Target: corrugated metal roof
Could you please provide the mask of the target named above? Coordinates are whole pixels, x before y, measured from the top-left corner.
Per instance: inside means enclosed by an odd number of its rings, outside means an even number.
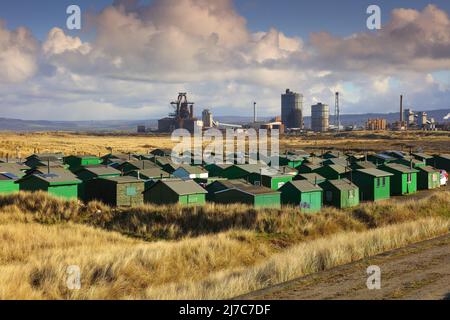
[[[439,157],[445,159],[450,160],[450,154],[443,154],[439,155]]]
[[[369,168],[370,169],[358,169],[355,171],[360,172],[369,175],[377,177],[393,176],[393,174],[388,172],[377,169],[373,169]]]
[[[298,190],[302,192],[307,192],[322,191],[322,188],[318,187],[320,186],[315,185],[307,180],[297,180],[295,181],[289,182],[285,185],[287,185],[291,184],[293,186]]]

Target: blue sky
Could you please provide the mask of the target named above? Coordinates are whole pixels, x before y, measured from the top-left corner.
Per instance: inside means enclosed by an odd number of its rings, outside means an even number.
[[[156,118],[167,114],[167,102],[176,97],[178,91],[188,91],[199,107],[210,107],[217,115],[242,114],[251,115],[251,102],[257,100],[263,115],[279,114],[280,95],[287,87],[304,94],[306,108],[319,101],[333,104],[333,91],[341,91],[345,113],[380,112],[396,111],[399,93],[404,94],[407,104],[425,110],[450,107],[450,0],[421,1],[406,1],[402,0],[380,1],[350,0],[346,1],[242,0],[216,0],[208,3],[202,0],[147,0],[125,10],[123,6],[112,6],[112,0],[82,1],[53,0],[49,1],[17,0],[0,2],[0,19],[7,23],[0,28],[0,117],[71,120]],[[78,4],[91,19],[90,29],[84,18],[82,31],[70,31],[65,28],[66,17],[65,10],[69,4]],[[381,6],[383,29],[379,31],[366,30],[366,9],[371,3]],[[29,28],[31,34],[23,35],[21,27]],[[119,0],[122,4],[130,0]]]
[[[274,27],[291,36],[298,35],[306,38],[310,32],[326,31],[343,36],[364,30],[367,16],[365,12],[367,7],[372,4],[378,4],[382,9],[385,20],[389,15],[392,9],[404,7],[422,9],[430,3],[436,4],[442,9],[450,13],[450,1],[446,0],[391,0],[386,1],[354,0],[337,1],[333,0],[307,1],[303,0],[236,0],[235,5],[238,12],[246,18],[250,30],[255,31],[267,30]],[[68,5],[77,4],[84,10],[97,12],[111,4],[113,0],[43,0],[39,1],[31,0],[17,0],[13,1],[1,1],[0,6],[0,18],[7,21],[9,28],[24,26],[30,27],[39,39],[44,39],[50,29],[55,26],[64,27],[66,20],[65,11]],[[141,4],[150,4],[154,0],[140,0]],[[81,31],[80,36],[84,36]]]

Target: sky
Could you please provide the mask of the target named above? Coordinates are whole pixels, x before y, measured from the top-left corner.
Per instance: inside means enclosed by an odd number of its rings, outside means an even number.
[[[254,100],[258,103],[260,115],[273,116],[280,114],[280,96],[287,88],[303,94],[305,114],[310,114],[310,105],[319,102],[334,105],[334,92],[340,91],[342,113],[393,112],[398,111],[399,95],[404,94],[406,106],[417,110],[450,109],[450,0],[424,1],[380,1],[350,0],[346,1],[242,0],[114,0],[80,1],[52,0],[17,0],[0,2],[0,117],[27,119],[68,120],[154,119],[165,116],[170,112],[169,102],[176,99],[178,92],[188,92],[191,101],[196,102],[196,114],[200,114],[203,108],[210,108],[215,115],[252,115]],[[82,30],[68,30],[66,26],[66,8],[72,4],[78,4],[82,11]],[[374,31],[366,29],[367,7],[376,3],[381,9],[382,29]]]

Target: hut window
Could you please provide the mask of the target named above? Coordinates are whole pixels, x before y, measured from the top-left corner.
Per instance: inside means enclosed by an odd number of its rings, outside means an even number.
[[[326,201],[330,202],[331,200],[332,202],[332,192],[330,191],[326,191]]]
[[[278,189],[282,187],[285,183],[283,182],[279,182],[278,185]]]
[[[129,196],[134,196],[138,193],[137,192],[135,187],[127,187],[126,191],[126,195]]]
[[[349,199],[353,199],[355,196],[355,190],[349,190]]]
[[[410,172],[407,176],[407,182],[410,183],[412,182],[412,175]]]
[[[432,181],[435,182],[437,181],[437,175],[436,174],[432,174]]]
[[[255,181],[254,184],[256,186],[261,186],[261,182],[259,181]]]
[[[377,188],[380,187],[381,183],[381,178],[377,178],[376,180],[377,186],[376,184]]]
[[[386,177],[382,177],[382,186],[385,187],[386,185]]]

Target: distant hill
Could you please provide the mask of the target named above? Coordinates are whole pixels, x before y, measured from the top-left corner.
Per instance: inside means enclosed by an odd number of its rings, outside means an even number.
[[[141,120],[116,120],[94,121],[56,121],[34,120],[25,120],[4,118],[0,118],[0,131],[76,131],[93,132],[122,131],[135,132],[138,125],[143,125],[155,129],[157,128],[157,119]],[[389,122],[393,122],[399,119],[399,114],[398,113],[379,113],[353,114],[341,115],[341,124],[346,125],[354,124],[357,125],[362,125],[370,118],[385,118]],[[233,124],[241,124],[253,121],[253,117],[237,116],[218,116],[214,118],[219,122]],[[450,109],[437,110],[427,111],[428,117],[433,118],[438,122],[442,122],[444,117],[450,113]],[[305,122],[306,128],[310,126],[311,117],[305,117]],[[269,121],[271,117],[260,117],[258,121]],[[333,115],[330,115],[330,123],[333,123]]]

